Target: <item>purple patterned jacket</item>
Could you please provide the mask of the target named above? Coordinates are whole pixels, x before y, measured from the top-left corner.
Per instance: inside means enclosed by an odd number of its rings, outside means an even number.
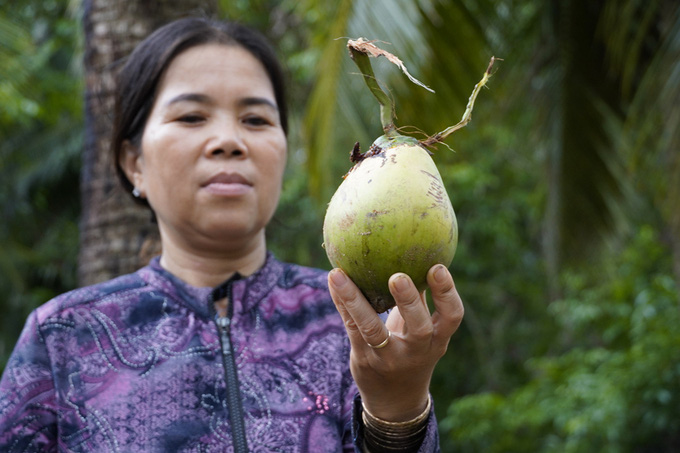
[[[256,452],[318,452],[361,451],[360,403],[348,367],[349,345],[341,320],[329,296],[324,271],[278,262],[270,253],[263,268],[249,278],[235,278],[216,289],[191,287],[161,268],[157,258],[137,272],[59,296],[31,313],[0,382],[0,452],[66,451],[71,452],[239,452],[238,443]],[[439,451],[436,421],[432,413],[421,452]],[[216,318],[212,301],[228,295],[232,309],[227,318]],[[240,439],[233,426],[241,425],[246,436]]]

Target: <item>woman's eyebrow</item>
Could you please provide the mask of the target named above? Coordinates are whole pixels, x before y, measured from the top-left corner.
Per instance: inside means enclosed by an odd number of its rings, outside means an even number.
[[[180,102],[193,102],[205,104],[215,104],[212,98],[206,95],[198,93],[183,93],[172,98],[166,103],[166,107]]]
[[[214,99],[207,95],[199,93],[182,93],[170,99],[165,105],[168,106],[182,102],[193,102],[205,104],[213,104],[215,103]],[[265,97],[246,97],[239,100],[238,104],[242,106],[262,105],[267,106],[277,111],[278,111],[278,107],[276,103]]]
[[[278,112],[278,106],[274,102],[267,98],[261,97],[247,97],[239,100],[239,104],[243,106],[264,105],[269,107]]]

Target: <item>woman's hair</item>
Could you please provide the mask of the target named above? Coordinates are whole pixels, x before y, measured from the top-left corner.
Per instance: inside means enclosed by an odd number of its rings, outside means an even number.
[[[123,186],[127,192],[131,193],[133,186],[120,165],[120,157],[126,140],[139,148],[146,123],[155,101],[160,80],[172,61],[181,53],[193,47],[208,44],[219,44],[240,46],[252,54],[263,66],[272,84],[283,130],[287,134],[287,108],[285,96],[285,87],[283,71],[275,52],[264,36],[255,30],[239,23],[219,21],[205,18],[185,18],[174,21],[159,28],[138,45],[130,55],[118,75],[115,93],[114,116],[111,145],[116,171]],[[149,206],[146,199],[133,197],[137,202]]]

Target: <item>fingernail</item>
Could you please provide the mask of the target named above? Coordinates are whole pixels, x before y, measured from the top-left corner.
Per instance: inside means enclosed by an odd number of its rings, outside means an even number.
[[[397,292],[403,292],[407,290],[409,286],[407,278],[402,274],[396,277],[394,283],[394,288],[395,288]]]
[[[346,275],[341,270],[337,269],[333,269],[330,273],[330,278],[335,286],[339,288],[345,285],[346,284],[348,279]]]
[[[436,268],[434,272],[433,276],[436,282],[441,283],[443,283],[447,277],[447,274],[446,269],[443,265],[439,264]]]

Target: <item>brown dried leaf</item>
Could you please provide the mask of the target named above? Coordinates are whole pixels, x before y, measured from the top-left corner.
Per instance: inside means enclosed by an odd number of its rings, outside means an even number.
[[[434,91],[412,76],[399,58],[392,54],[380,48],[373,44],[374,41],[369,41],[362,37],[361,37],[356,40],[348,40],[347,47],[372,57],[376,57],[384,56],[389,61],[399,67],[406,76],[414,83],[434,93]]]

